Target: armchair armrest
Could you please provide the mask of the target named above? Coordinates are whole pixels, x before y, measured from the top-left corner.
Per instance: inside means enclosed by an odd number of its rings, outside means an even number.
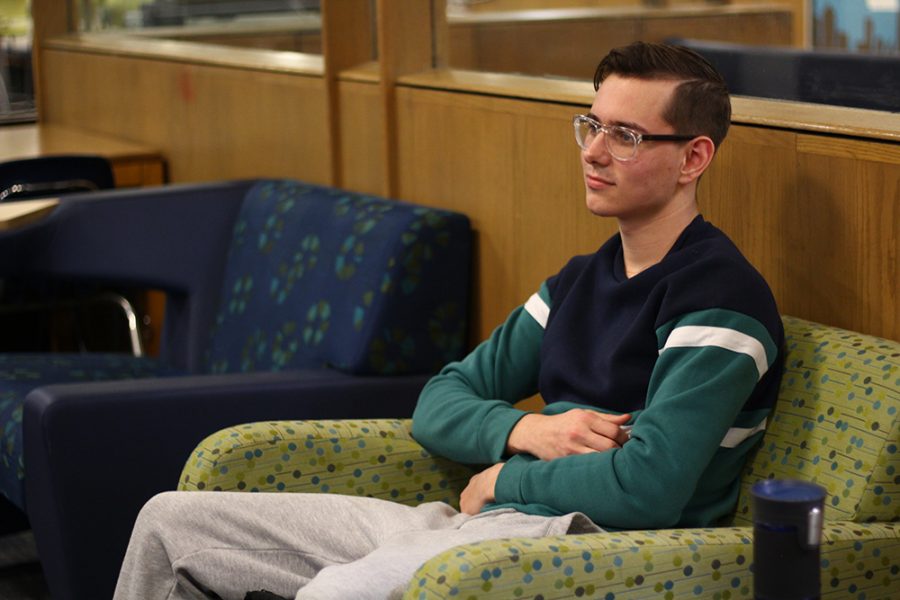
[[[434,557],[420,567],[403,596],[405,600],[456,597],[536,598],[583,597],[631,598],[662,597],[751,597],[753,592],[752,564],[753,558],[752,527],[610,532],[540,538],[515,538],[459,546]],[[900,595],[900,582],[895,574],[900,564],[893,549],[900,541],[900,523],[861,523],[837,521],[825,523],[822,548],[822,597],[844,598],[865,591],[867,597],[890,598]]]
[[[267,372],[247,374],[176,377],[48,386],[34,390],[26,398],[24,412],[27,511],[39,545],[47,579],[59,582],[60,589],[71,591],[67,597],[110,597],[136,516],[145,502],[158,492],[175,489],[180,471],[191,449],[210,432],[239,423],[260,419],[341,418],[377,418],[410,416],[426,376],[390,377],[355,377],[333,372]]]
[[[110,190],[62,197],[54,211],[40,221],[18,230],[0,233],[0,278],[18,278],[78,281],[144,289],[155,289],[168,292],[163,338],[163,358],[181,369],[196,370],[200,364],[206,340],[215,316],[226,259],[236,217],[252,181],[164,186],[131,190]]]
[[[233,223],[252,181],[164,186],[131,190],[108,190],[62,197],[53,211],[43,219],[27,227],[0,234],[0,275],[38,275],[105,280],[155,285],[167,289],[190,290],[213,264],[221,271],[232,232]]]
[[[179,485],[180,490],[321,492],[377,497],[409,505],[432,501],[442,501],[458,507],[459,495],[474,472],[469,468],[430,454],[411,437],[411,420],[344,420],[257,422],[224,429],[209,436],[198,445],[186,463]]]

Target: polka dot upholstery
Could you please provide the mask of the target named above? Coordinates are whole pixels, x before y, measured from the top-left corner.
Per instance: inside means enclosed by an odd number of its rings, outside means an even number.
[[[752,527],[639,531],[526,539],[509,539],[460,546],[433,557],[418,570],[403,596],[404,600],[455,598],[474,599],[492,598],[517,599],[596,598],[600,599],[677,598],[729,599],[753,597],[752,548]],[[900,559],[896,554],[900,525],[880,524],[860,528],[831,522],[825,528],[821,556],[823,568],[821,589],[823,598],[897,598],[900,587],[897,582]]]
[[[828,518],[867,522],[900,520],[900,421],[897,414],[900,409],[900,343],[786,317],[786,362],[778,402],[761,446],[745,468],[734,524],[751,524],[749,488],[758,480],[768,478],[800,478],[818,483],[828,490],[826,505]]]
[[[290,421],[245,424],[219,431],[202,441],[184,467],[180,485],[181,490],[325,492],[377,497],[412,505],[428,501],[443,501],[458,507],[458,496],[475,471],[430,454],[411,438],[411,420]]]
[[[900,533],[897,411],[900,406],[900,344],[785,316],[786,368],[779,399],[761,446],[745,467],[740,497],[731,526],[717,528],[614,532],[530,539],[507,539],[460,546],[438,555],[423,564],[409,584],[403,599],[472,598],[719,598],[753,598],[752,539],[748,489],[755,481],[769,477],[814,480],[828,489],[821,557],[822,598],[888,599],[900,597]],[[189,459],[182,474],[180,489],[322,492],[375,496],[409,504],[438,500],[455,504],[473,470],[430,455],[411,438],[408,420],[253,423],[222,430],[204,440]]]

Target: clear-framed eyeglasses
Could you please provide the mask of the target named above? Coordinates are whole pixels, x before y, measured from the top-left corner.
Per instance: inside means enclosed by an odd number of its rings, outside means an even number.
[[[576,115],[573,119],[576,143],[583,150],[587,150],[601,132],[603,133],[605,146],[609,153],[616,159],[624,162],[633,160],[637,156],[638,146],[644,141],[688,141],[698,136],[693,135],[671,134],[642,134],[626,127],[615,125],[606,125],[587,115]]]

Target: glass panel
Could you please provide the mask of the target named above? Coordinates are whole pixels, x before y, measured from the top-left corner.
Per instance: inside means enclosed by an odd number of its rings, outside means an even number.
[[[900,0],[679,0],[448,0],[449,64],[452,68],[587,80],[591,80],[596,63],[611,49],[638,40],[653,42],[673,41],[692,47],[720,69],[733,94],[900,112]]]
[[[127,30],[132,33],[167,39],[321,54],[321,21],[318,0],[79,0],[80,31]]]
[[[676,39],[697,39],[759,45],[793,45],[800,36],[795,36],[794,9],[805,0],[788,0],[763,4],[754,1],[688,0],[448,0],[447,9],[451,67],[474,70],[591,80],[596,63],[611,49],[638,40],[660,42]]]
[[[31,57],[32,35],[32,25],[28,0],[0,0],[0,124],[31,121],[35,120],[35,111]]]

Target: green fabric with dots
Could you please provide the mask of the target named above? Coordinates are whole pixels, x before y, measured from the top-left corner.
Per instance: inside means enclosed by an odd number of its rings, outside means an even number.
[[[827,489],[826,510],[827,518],[866,522],[900,520],[900,422],[897,414],[900,409],[900,344],[785,316],[786,348],[785,369],[777,403],[761,445],[748,463],[742,478],[742,487],[734,520],[734,524],[751,524],[749,488],[758,480],[768,478],[795,478],[814,481]]]
[[[741,495],[730,527],[622,532],[526,539],[499,540],[461,546],[435,556],[421,567],[408,586],[403,599],[472,598],[684,598],[752,598],[752,531],[748,489],[758,480],[773,477],[812,480],[828,489],[821,556],[822,598],[900,599],[900,467],[897,411],[900,407],[900,343],[785,316],[786,367],[778,402],[763,441],[744,469]],[[340,493],[377,497],[413,505],[427,501],[444,501],[455,505],[473,470],[431,455],[411,438],[409,420],[259,422],[221,430],[203,441],[189,459],[181,476],[180,489],[310,492]]]

